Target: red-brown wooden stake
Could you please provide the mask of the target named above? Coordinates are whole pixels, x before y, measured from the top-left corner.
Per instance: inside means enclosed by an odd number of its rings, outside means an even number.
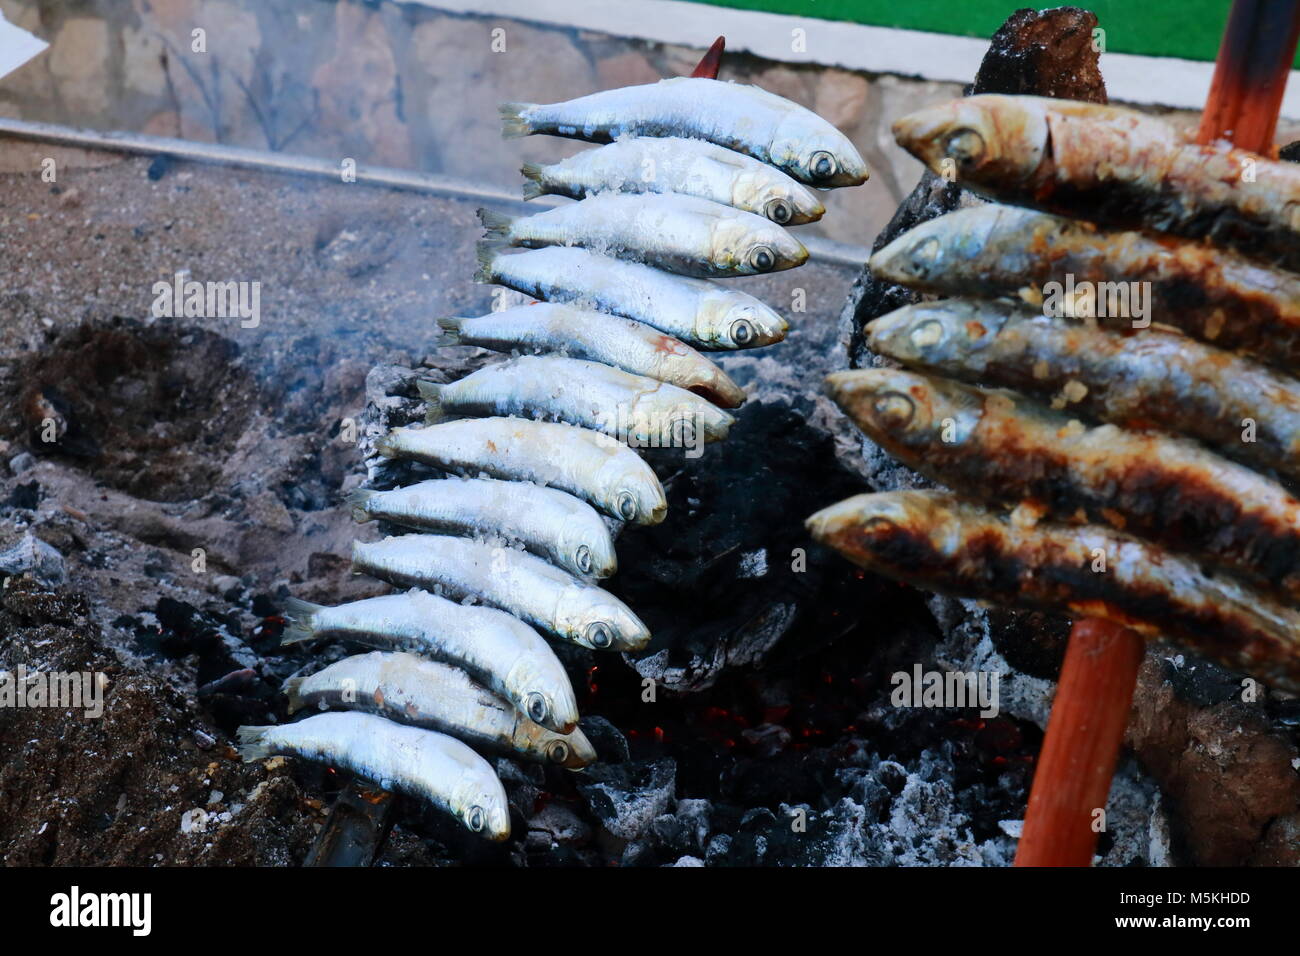
[[[721,58],[725,48],[725,36],[719,36],[714,42],[699,62],[691,74],[691,77],[716,79],[719,71]]]
[[[1037,764],[1015,866],[1089,866],[1100,830],[1096,810],[1104,810],[1125,730],[1144,646],[1141,636],[1125,626],[1095,618],[1076,623],[1070,636],[1047,731]]]
[[[1288,77],[1300,37],[1300,0],[1235,0],[1225,31],[1209,95],[1196,140],[1203,145],[1224,138],[1242,149],[1273,156],[1275,130]]]
[[[1104,809],[1127,722],[1143,646],[1142,638],[1127,627],[1093,618],[1076,623],[1072,631],[1031,791],[1015,866],[1088,866],[1093,856],[1098,835],[1094,822],[1096,809]],[[1273,156],[1273,140],[1287,77],[1300,37],[1300,0],[1234,0],[1197,139],[1204,144],[1223,138],[1246,150]]]

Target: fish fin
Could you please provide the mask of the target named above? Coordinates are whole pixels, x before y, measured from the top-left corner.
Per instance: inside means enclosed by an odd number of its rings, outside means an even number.
[[[442,344],[449,346],[461,344],[460,331],[464,319],[457,317],[445,317],[437,319],[437,323],[442,331]]]
[[[354,520],[362,523],[374,520],[374,516],[369,513],[366,507],[367,502],[378,492],[371,489],[358,489],[345,496],[345,506],[350,509]]]
[[[291,622],[282,635],[281,646],[310,640],[316,638],[315,621],[315,614],[321,610],[323,606],[290,596],[284,602],[282,614]]]
[[[535,131],[529,122],[521,115],[534,104],[510,102],[499,105],[499,112],[503,127],[502,134],[504,138],[517,138],[530,135]]]
[[[509,239],[512,225],[514,221],[513,217],[484,208],[480,208],[476,212],[484,228],[486,237],[490,239]]]
[[[304,681],[304,677],[294,677],[286,681],[284,685],[283,690],[287,698],[287,713],[292,714],[303,708],[305,705],[300,692],[301,685]]]
[[[273,730],[274,726],[240,726],[237,730],[237,738],[239,742],[238,751],[244,762],[252,762],[272,756],[272,746],[264,741],[269,731]]]
[[[498,247],[481,240],[477,245],[476,252],[478,268],[474,276],[474,281],[482,283],[495,283],[495,262]]]
[[[427,404],[426,416],[425,420],[429,425],[445,420],[446,415],[442,407],[442,391],[445,386],[435,383],[421,380],[416,382],[419,395]]]
[[[540,164],[525,162],[519,170],[526,180],[522,188],[523,200],[530,200],[546,194],[547,189],[544,179],[546,170]]]

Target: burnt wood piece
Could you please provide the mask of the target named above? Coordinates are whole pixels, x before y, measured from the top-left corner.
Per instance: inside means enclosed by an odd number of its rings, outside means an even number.
[[[394,797],[389,792],[368,789],[353,780],[337,797],[315,843],[304,862],[304,866],[323,867],[370,867],[378,856],[392,824]]]

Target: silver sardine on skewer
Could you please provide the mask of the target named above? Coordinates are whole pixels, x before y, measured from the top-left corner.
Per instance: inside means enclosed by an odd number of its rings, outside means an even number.
[[[638,447],[683,447],[692,449],[725,438],[735,418],[695,394],[678,387],[585,360],[546,355],[525,356],[484,367],[447,385],[419,380],[416,388],[428,404],[427,421],[433,423],[452,416],[513,416],[557,420],[595,430]]]
[[[763,217],[698,197],[669,194],[625,194],[609,193],[527,216],[514,217],[486,209],[477,211],[489,239],[520,247],[576,246],[621,259],[647,264],[679,275],[706,278],[758,275],[798,267],[809,258],[806,248],[781,227]]]
[[[449,471],[472,476],[480,473],[514,481],[531,481],[568,492],[609,515],[632,524],[645,525],[661,523],[668,508],[663,488],[651,467],[627,446],[601,433],[566,424],[507,417],[494,417],[442,423],[424,428],[396,427],[376,441],[377,452],[386,457],[419,461]]]
[[[1031,304],[1059,302],[1066,315],[1095,319],[1107,327],[1131,330],[1152,323],[1171,327],[1223,349],[1246,351],[1285,370],[1300,369],[1300,276],[1197,241],[1153,236],[1135,231],[1107,231],[1087,223],[1017,207],[989,203],[956,211],[915,226],[874,254],[869,263],[873,275],[929,293],[983,297],[1016,294]]]
[[[407,651],[464,669],[472,678],[506,699],[535,722],[557,733],[569,734],[578,723],[578,710],[573,689],[564,668],[546,641],[530,626],[497,608],[460,604],[421,590],[381,596],[329,608],[290,597],[283,612],[291,621],[281,640],[286,645],[324,638],[342,639],[387,651]]]
[[[835,401],[873,441],[905,465],[966,495],[1013,506],[1023,503],[1056,519],[1105,523],[1181,552],[1230,566],[1295,600],[1300,597],[1300,502],[1272,480],[1209,452],[1196,442],[1155,432],[1126,431],[1109,424],[1091,428],[1063,413],[1054,412],[1012,391],[984,389],[891,368],[836,372],[826,382]]]
[[[1294,271],[1300,270],[1300,166],[1231,147],[1227,142],[1199,145],[1159,118],[1130,109],[1042,97],[988,94],[971,96],[919,110],[893,122],[896,141],[935,171],[992,198],[1114,227],[1143,229],[1213,242]]]
[[[1102,617],[1130,627],[1149,638],[1171,638],[1289,693],[1300,693],[1300,612],[1229,578],[1207,576],[1192,561],[1112,529],[1093,525],[1068,525],[1042,521],[1031,525],[940,491],[901,491],[856,496],[815,513],[806,523],[814,537],[861,566],[931,591],[1027,609],[1066,612],[1082,617]]]
[[[538,299],[587,307],[640,321],[702,350],[748,349],[782,342],[790,326],[780,315],[753,296],[712,281],[672,275],[658,269],[577,248],[549,247],[508,255],[489,244],[480,244],[477,281],[502,285]]]
[[[486,478],[450,478],[429,480],[388,491],[357,490],[346,499],[356,521],[383,519],[415,529],[502,538],[523,544],[527,549],[578,575],[602,578],[612,575],[618,566],[610,528],[591,506],[567,493],[528,482],[508,482]]]
[[[549,302],[537,302],[469,318],[446,318],[437,320],[445,332],[441,344],[477,346],[503,352],[558,353],[603,364],[680,387],[704,397],[723,408],[736,408],[746,400],[745,392],[719,368],[692,347],[644,323],[611,314]]]
[[[1195,437],[1233,458],[1300,482],[1300,383],[1252,360],[1174,333],[1148,329],[1126,336],[1090,324],[1066,322],[997,301],[945,300],[907,306],[871,322],[867,328],[869,347],[907,365],[969,381],[1000,385],[1052,398],[1054,407],[1067,408],[1127,428],[1157,428]]]
[[[603,192],[670,193],[696,196],[764,216],[780,225],[795,225],[820,220],[826,209],[814,192],[776,168],[744,154],[702,140],[677,137],[629,137],[586,151],[551,165],[524,163],[521,171],[526,180],[522,193],[525,200],[552,193],[576,199]]]
[[[746,154],[777,167],[803,183],[824,188],[859,185],[869,177],[867,166],[849,139],[828,122],[802,106],[754,86],[694,77],[677,77],[650,84],[607,90],[556,104],[504,103],[500,108],[506,137],[546,134],[606,143],[624,136],[671,136],[701,139]]]
[[[268,726],[245,726],[238,728],[239,752],[246,762],[279,754],[331,764],[373,781],[382,788],[399,791],[424,800],[460,819],[467,829],[493,841],[504,841],[510,834],[509,810],[504,789],[490,765],[467,745],[443,733],[399,724],[361,712],[322,713],[291,724]]]
[[[436,535],[410,534],[374,542],[353,542],[352,559],[355,569],[402,587],[438,588],[456,599],[473,599],[509,613],[555,637],[594,650],[638,651],[650,641],[650,631],[619,598],[523,551],[462,538]]]
[[[533,761],[554,763],[576,771],[594,762],[597,753],[579,729],[567,735],[556,734],[529,719],[510,703],[471,679],[462,669],[405,653],[376,651],[340,660],[309,676],[289,679],[284,686],[290,715],[304,709],[339,709],[360,710],[401,723],[445,733],[478,748],[517,754]]]

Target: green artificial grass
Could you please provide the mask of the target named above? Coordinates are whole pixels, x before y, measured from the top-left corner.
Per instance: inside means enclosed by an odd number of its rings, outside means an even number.
[[[1106,51],[1210,61],[1215,60],[1230,7],[1228,0],[1081,0],[1074,4],[1095,12],[1105,33]],[[988,39],[1013,11],[1033,4],[1002,0],[693,0],[720,6],[829,20],[967,36]],[[1300,54],[1296,57],[1296,66],[1300,68]]]

